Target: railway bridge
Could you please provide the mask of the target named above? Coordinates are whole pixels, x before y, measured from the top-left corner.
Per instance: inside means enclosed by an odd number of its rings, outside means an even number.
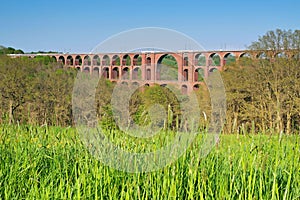
[[[60,53],[54,54],[21,54],[9,55],[12,57],[19,57],[24,56],[32,58],[38,56],[50,56],[64,67],[75,68],[83,72],[94,74],[114,82],[131,82],[140,86],[157,84],[162,85],[175,83],[181,87],[183,93],[197,89],[203,83],[203,79],[209,76],[209,74],[216,70],[223,70],[224,66],[229,62],[236,61],[244,57],[255,58],[263,58],[270,55],[266,55],[262,52],[242,50],[235,50],[231,51],[189,51],[167,52],[150,51],[113,53],[85,54],[64,54]],[[270,56],[288,56],[284,51],[280,53],[274,53]]]

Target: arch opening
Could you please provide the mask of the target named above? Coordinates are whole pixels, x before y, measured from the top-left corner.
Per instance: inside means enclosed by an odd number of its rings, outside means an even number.
[[[108,55],[104,55],[102,59],[102,65],[105,66],[110,66],[110,59]]]
[[[71,65],[72,67],[73,63],[74,65],[73,58],[72,56],[68,56],[67,59],[66,63],[67,65]]]
[[[275,58],[284,58],[284,59],[288,58],[288,57],[285,52],[280,52],[276,54],[275,53]]]
[[[188,65],[189,61],[187,56],[185,56],[183,60],[183,66],[188,66],[189,64]]]
[[[155,80],[160,80],[177,81],[178,79],[178,66],[177,61],[175,57],[169,54],[164,54],[166,55],[162,55],[158,60],[156,67],[156,74]]]
[[[251,58],[251,55],[248,53],[242,53],[240,56],[240,58]]]
[[[131,59],[129,55],[127,54],[123,56],[122,61],[122,66],[130,66],[131,64]]]
[[[238,61],[240,65],[245,66],[246,66],[250,65],[252,60],[252,56],[248,53],[245,53],[241,54]]]
[[[90,73],[90,67],[85,67],[83,71],[83,72],[88,73]]]
[[[126,67],[122,69],[122,79],[127,80],[130,78],[129,69],[130,68]]]
[[[65,65],[65,58],[62,56],[60,56],[58,60],[58,62],[64,65]]]
[[[146,72],[146,80],[151,80],[151,69],[147,69]]]
[[[132,85],[139,87],[139,83],[137,82],[133,82]]]
[[[96,66],[100,66],[101,65],[101,61],[99,56],[97,55],[96,54],[93,58],[93,65]]]
[[[93,70],[92,74],[95,75],[99,76],[99,68],[98,67],[94,67]]]
[[[257,54],[256,58],[259,59],[268,59],[268,57],[266,53],[264,52],[259,52],[261,53]]]
[[[196,82],[200,82],[204,81],[204,69],[202,68],[197,68],[196,70],[195,68],[194,75],[194,81]]]
[[[223,61],[223,65],[229,65],[235,62],[236,62],[236,58],[235,54],[231,53],[228,53],[224,56]]]
[[[82,59],[81,56],[77,55],[75,58],[75,65],[80,65],[81,67],[82,63]]]
[[[51,58],[53,62],[57,62],[57,58],[54,56],[51,57]]]
[[[91,60],[90,55],[89,57],[88,55],[84,57],[84,65],[86,66],[90,66],[91,64]]]
[[[115,66],[120,66],[120,57],[118,55],[114,55],[112,58],[112,65]]]
[[[204,54],[200,53],[195,55],[194,65],[197,66],[206,66],[206,58]]]
[[[119,79],[119,68],[118,67],[114,67],[112,70],[112,79]]]
[[[195,91],[199,90],[200,86],[199,84],[195,84],[193,87],[194,92]]]
[[[183,74],[183,81],[188,81],[188,69],[184,69]]]
[[[218,69],[216,68],[212,68],[208,71],[211,73],[218,71]]]
[[[142,79],[141,75],[141,71],[140,67],[136,67],[136,69],[135,67],[133,71],[132,78],[134,80],[141,80]]]
[[[142,57],[138,54],[134,56],[133,59],[133,65],[136,66],[141,66],[142,64]]]
[[[101,73],[102,78],[109,79],[109,68],[108,67],[104,67],[102,70],[102,75]]]
[[[151,59],[152,58],[148,57],[146,59],[146,66],[151,66]]]
[[[219,54],[218,53],[214,53],[209,56],[209,61],[208,65],[211,66],[220,66],[221,64],[221,58]]]
[[[185,95],[186,94],[188,93],[188,89],[187,85],[182,85],[181,89],[181,93]]]

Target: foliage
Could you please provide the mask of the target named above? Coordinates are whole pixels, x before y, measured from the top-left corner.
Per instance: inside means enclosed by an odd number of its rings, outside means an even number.
[[[1,46],[0,47],[0,55],[9,54],[24,54],[24,53],[23,51],[19,49],[15,49],[11,47],[6,47],[8,48]]]
[[[27,58],[14,58],[14,59],[3,56],[0,59],[0,89],[1,93],[0,98],[1,105],[0,110],[1,115],[4,117],[3,121],[24,123],[37,124],[45,124],[70,125],[72,120],[71,111],[71,94],[73,85],[74,75],[76,74],[74,70],[67,70],[60,68],[57,63],[53,63],[47,57],[31,59]]]
[[[299,70],[300,64],[299,59],[290,55],[286,57],[277,57],[277,53],[283,49],[288,48],[285,52],[297,55],[300,53],[300,49],[289,49],[297,46],[299,41],[294,41],[290,39],[297,37],[290,31],[275,30],[277,32],[271,31],[251,45],[252,50],[263,51],[268,57],[264,59],[253,59],[246,58],[238,62],[227,65],[223,75],[227,91],[228,111],[226,132],[253,132],[261,131],[270,133],[275,132],[295,133],[299,131],[300,83],[300,74]],[[298,30],[293,33],[298,35]],[[289,42],[288,46],[285,42]]]
[[[264,51],[269,50],[273,51],[294,50],[300,50],[300,30],[294,30],[296,31],[289,30],[285,30],[277,29],[274,31],[269,31],[264,35],[259,37],[258,41],[253,42],[249,47],[249,49],[254,50],[260,50]]]

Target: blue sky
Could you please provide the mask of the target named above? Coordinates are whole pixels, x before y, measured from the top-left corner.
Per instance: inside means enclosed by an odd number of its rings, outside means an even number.
[[[300,29],[300,0],[275,1],[270,0],[232,1],[217,1],[187,0],[183,1],[149,0],[126,0],[121,1],[109,0],[105,1],[97,0],[74,0],[70,1],[62,0],[18,0],[2,1],[0,5],[0,45],[23,49],[27,52],[41,50],[45,51],[49,50],[67,52],[89,52],[98,44],[110,36],[129,29],[145,27],[159,27],[173,29],[191,37],[201,44],[207,50],[220,49],[243,49],[253,41],[257,40],[258,36],[276,28],[287,29]]]

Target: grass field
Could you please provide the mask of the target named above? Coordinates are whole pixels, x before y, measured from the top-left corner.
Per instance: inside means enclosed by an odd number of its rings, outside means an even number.
[[[207,157],[201,159],[197,157],[198,146],[201,142],[201,133],[187,152],[174,163],[156,172],[148,173],[131,174],[115,170],[104,165],[89,154],[82,144],[74,128],[44,127],[0,125],[0,199],[300,199],[300,137],[296,135],[289,136],[285,135],[265,135],[261,134],[253,135],[221,135],[219,145],[213,149]],[[122,133],[115,132],[115,137]]]

